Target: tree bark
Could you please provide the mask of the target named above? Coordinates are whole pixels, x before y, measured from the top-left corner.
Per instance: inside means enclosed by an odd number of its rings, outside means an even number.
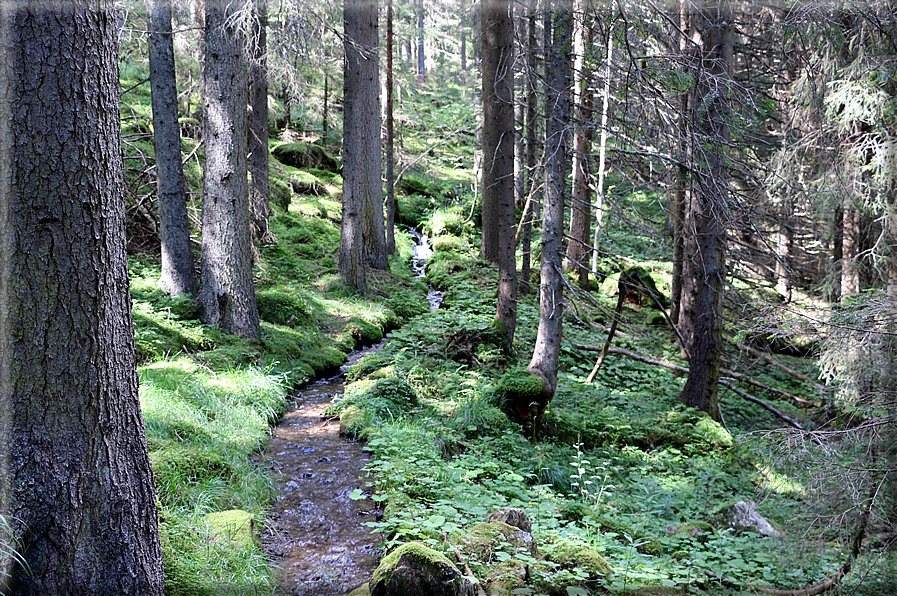
[[[719,420],[718,388],[722,345],[722,333],[720,320],[726,270],[724,253],[725,237],[724,217],[728,195],[728,176],[725,163],[724,147],[729,137],[727,119],[729,107],[725,89],[733,50],[733,34],[730,9],[726,0],[706,0],[692,16],[692,39],[699,40],[700,48],[692,70],[695,81],[694,100],[689,103],[694,134],[687,139],[695,152],[690,192],[686,193],[685,217],[683,227],[683,263],[681,312],[682,330],[690,359],[689,375],[680,397],[685,404],[707,412],[714,420]]]
[[[513,88],[514,37],[512,6],[508,0],[484,0],[481,7],[482,33],[483,166],[483,212],[494,210],[497,224],[495,244],[499,275],[497,318],[504,326],[508,345],[512,344],[516,319],[517,279],[514,238],[515,214],[514,191],[514,123]]]
[[[610,94],[611,69],[613,53],[613,25],[608,29],[606,62],[604,69],[604,85],[602,103],[602,111],[600,127],[601,132],[600,136],[597,192],[595,206],[595,226],[591,248],[592,252],[591,265],[592,270],[597,271],[600,241],[603,225],[604,203],[604,185],[606,174],[606,164],[608,121]]]
[[[0,554],[0,589],[17,595],[130,594],[162,596],[163,579],[154,486],[140,409],[125,246],[125,195],[120,130],[116,10],[113,1],[41,1],[3,4],[0,10],[0,219],[0,454],[0,512],[13,526],[13,537],[24,563]]]
[[[259,319],[252,273],[252,254],[250,212],[246,150],[247,129],[248,71],[245,53],[246,41],[235,15],[242,5],[238,0],[206,1],[205,55],[203,73],[205,165],[203,194],[201,279],[198,300],[202,308],[202,319],[206,324],[215,325],[228,333],[258,339],[260,332]]]
[[[848,206],[843,209],[843,218],[840,299],[843,301],[858,294],[860,290],[859,267],[858,255],[861,238],[861,227],[860,223],[861,215],[860,210],[852,206]]]
[[[161,261],[162,269],[160,284],[163,289],[173,295],[193,295],[196,291],[196,279],[186,204],[186,194],[182,163],[173,44],[170,0],[147,0],[148,29],[148,47],[153,116],[153,138],[155,150],[161,245]]]
[[[548,105],[552,108],[546,126],[546,177],[545,200],[542,219],[540,317],[535,348],[527,370],[542,377],[544,384],[538,408],[533,414],[537,421],[556,391],[563,311],[562,239],[564,228],[564,188],[568,170],[567,159],[567,131],[569,119],[569,100],[568,93],[570,36],[572,27],[572,0],[567,0],[556,6],[552,25],[553,37],[550,53],[546,50],[547,73],[546,90]]]
[[[395,196],[395,179],[394,166],[395,162],[394,149],[394,81],[393,58],[394,51],[393,46],[393,7],[392,0],[387,0],[387,24],[386,45],[387,59],[386,82],[386,168],[386,245],[388,254],[396,254],[395,235],[396,205]]]
[[[250,86],[250,99],[252,110],[249,141],[250,162],[249,166],[252,182],[250,203],[252,218],[252,230],[254,238],[261,244],[271,243],[274,239],[269,228],[269,218],[271,210],[269,200],[268,141],[268,83],[267,60],[267,17],[268,7],[267,0],[253,0],[254,17],[251,40]]]
[[[575,21],[573,49],[574,55],[573,80],[573,153],[572,162],[573,174],[569,236],[566,254],[565,267],[576,274],[580,287],[585,290],[590,290],[587,257],[590,245],[591,217],[591,196],[589,160],[594,129],[591,122],[593,109],[591,86],[591,70],[586,61],[586,49],[591,46],[592,35],[589,12],[589,0],[576,0],[574,8]]]
[[[425,83],[427,76],[425,54],[425,21],[424,4],[423,0],[417,0],[417,34],[418,38],[417,51],[417,79],[419,83]]]
[[[536,70],[538,46],[536,34],[536,0],[528,0],[526,19],[527,23],[526,40],[526,63],[525,80],[526,108],[525,112],[526,132],[525,140],[526,150],[525,160],[526,164],[524,191],[527,201],[533,200],[535,174],[537,169],[538,131],[538,74]],[[534,210],[523,214],[521,242],[521,266],[518,285],[520,293],[527,295],[530,289],[532,221]]]

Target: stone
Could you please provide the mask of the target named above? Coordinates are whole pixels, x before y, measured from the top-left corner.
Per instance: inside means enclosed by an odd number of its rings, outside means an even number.
[[[492,513],[486,518],[485,522],[500,521],[523,531],[531,534],[531,520],[523,509],[510,507],[504,507]]]
[[[475,596],[475,587],[447,557],[419,542],[410,542],[403,545],[382,559],[381,563],[375,571],[369,584],[371,596]]]
[[[774,537],[780,537],[783,535],[778,531],[763,517],[759,513],[756,508],[758,506],[752,501],[740,501],[720,511],[715,518],[722,522],[715,525],[720,526],[726,526],[741,530],[753,531],[765,536]]]

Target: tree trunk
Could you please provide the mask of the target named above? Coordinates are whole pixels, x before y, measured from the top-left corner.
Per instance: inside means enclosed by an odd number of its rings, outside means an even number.
[[[538,421],[556,390],[563,315],[562,242],[564,227],[564,188],[567,175],[567,132],[569,117],[568,81],[570,36],[572,27],[572,1],[566,0],[555,8],[555,16],[551,28],[553,35],[550,54],[546,51],[547,73],[546,90],[548,105],[552,108],[546,126],[546,176],[545,203],[542,220],[540,318],[535,347],[528,370],[542,378],[544,383],[542,395],[532,415]]]
[[[250,77],[251,81],[250,96],[252,112],[249,141],[250,162],[249,166],[252,182],[250,203],[252,216],[252,230],[254,238],[261,244],[271,243],[274,239],[269,228],[270,205],[269,201],[268,140],[268,84],[267,61],[267,0],[253,0],[254,16],[251,45]]]
[[[512,6],[510,0],[484,0],[481,6],[482,32],[483,170],[483,212],[494,210],[496,218],[496,233],[495,244],[499,275],[497,318],[504,326],[508,346],[512,344],[516,319],[517,280],[514,237],[515,219],[514,188],[514,121],[513,88],[514,38]],[[484,253],[486,247],[484,230]]]
[[[417,0],[417,32],[418,36],[417,55],[417,79],[419,83],[425,83],[427,78],[425,55],[425,22],[424,5],[423,0]]]
[[[565,267],[576,272],[581,289],[589,290],[589,269],[587,263],[587,257],[590,244],[591,218],[591,195],[589,163],[593,133],[591,118],[593,110],[591,86],[591,71],[586,61],[586,49],[591,46],[592,36],[590,17],[587,13],[589,0],[576,0],[574,9],[575,21],[573,49],[574,53],[573,82],[573,152],[572,165],[573,171],[571,215]]]
[[[387,1],[387,25],[386,44],[387,60],[386,83],[386,199],[386,245],[388,254],[396,254],[395,234],[396,204],[395,198],[394,147],[394,108],[393,33],[393,7],[392,0]]]
[[[257,339],[260,333],[258,312],[252,274],[252,251],[249,195],[246,158],[248,83],[245,37],[241,32],[235,15],[242,5],[238,0],[206,2],[205,56],[203,74],[205,162],[202,225],[202,257],[200,290],[198,300],[202,308],[202,319],[206,324],[215,325],[228,333]]]
[[[683,281],[680,319],[684,322],[682,329],[689,357],[689,375],[680,397],[684,403],[706,412],[715,420],[719,421],[718,384],[722,345],[722,337],[720,320],[725,278],[725,230],[724,217],[728,195],[728,183],[724,147],[729,137],[727,118],[729,110],[726,89],[729,68],[732,62],[733,34],[730,9],[726,0],[706,0],[693,15],[692,39],[699,40],[699,54],[693,63],[694,101],[688,102],[694,111],[689,114],[696,134],[688,138],[695,151],[690,193],[686,193],[685,217],[683,228]]]
[[[347,0],[344,4],[344,37],[345,57],[344,80],[344,132],[343,151],[344,177],[343,210],[339,268],[342,279],[358,291],[366,291],[365,265],[384,269],[388,267],[382,207],[380,141],[377,4],[376,0]],[[375,211],[376,204],[380,204],[379,215]]]
[[[125,245],[125,194],[120,129],[116,8],[111,1],[4,3],[0,24],[0,198],[0,346],[4,358],[0,367],[0,512],[12,525],[12,538],[24,561],[11,560],[5,551],[0,556],[0,588],[18,596],[45,596],[87,594],[134,594],[162,596],[163,577],[154,486],[140,408]]]
[[[153,117],[153,137],[155,150],[161,245],[161,261],[162,269],[160,284],[163,289],[173,295],[193,295],[196,290],[196,278],[194,270],[194,259],[190,241],[190,231],[186,205],[186,194],[182,163],[173,44],[170,0],[147,0],[148,28],[148,46]]]
[[[611,70],[613,51],[613,25],[608,29],[606,62],[604,69],[604,81],[602,113],[600,127],[601,132],[600,136],[597,192],[595,208],[595,227],[592,242],[592,249],[591,267],[594,271],[598,271],[598,261],[600,241],[603,225],[604,203],[604,185],[606,174],[606,164],[607,126],[609,109]]]
[[[460,0],[460,64],[462,76],[462,84],[466,84],[467,66],[467,26],[466,24],[468,19],[467,10],[467,5],[466,0]]]
[[[841,271],[840,298],[843,301],[858,294],[860,290],[859,267],[859,262],[858,258],[861,239],[860,210],[852,206],[846,206],[843,211],[843,225]]]
[[[792,267],[791,269],[793,235],[791,225],[793,207],[788,200],[781,206],[776,237],[776,260],[775,264],[776,286],[776,291],[782,296],[786,303],[790,303],[792,295]]]
[[[527,6],[526,59],[525,79],[526,83],[526,135],[525,139],[526,149],[525,161],[526,165],[524,193],[528,201],[535,200],[534,180],[537,168],[537,131],[539,118],[537,86],[538,74],[536,70],[538,46],[536,35],[536,0],[528,0]],[[530,291],[532,220],[535,210],[531,210],[524,218],[521,239],[521,267],[519,275],[519,291],[525,295]]]

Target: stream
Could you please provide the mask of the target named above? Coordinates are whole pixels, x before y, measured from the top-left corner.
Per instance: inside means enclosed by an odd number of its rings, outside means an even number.
[[[365,490],[366,475],[363,469],[371,457],[363,450],[363,443],[339,436],[339,418],[325,416],[324,412],[344,390],[344,374],[348,367],[380,346],[373,346],[352,354],[337,376],[305,385],[287,405],[259,462],[269,470],[277,486],[279,497],[269,516],[263,539],[264,550],[274,564],[279,596],[344,596],[367,581],[378,564],[377,549],[382,539],[365,524],[379,519],[382,514],[368,498],[354,501],[349,496],[354,489]],[[427,261],[432,253],[427,236],[411,230],[417,241],[412,264],[418,278],[423,278]],[[439,308],[445,293],[431,288],[427,296],[431,311]]]
[[[339,436],[339,419],[324,416],[324,411],[343,390],[345,378],[341,375],[306,385],[288,406],[268,444],[262,464],[268,467],[277,485],[279,497],[269,516],[270,522],[263,539],[264,550],[273,561],[279,587],[277,594],[287,596],[337,596],[347,594],[369,579],[378,562],[376,550],[382,539],[364,524],[375,521],[379,513],[369,499],[353,501],[348,497],[354,488],[365,489],[364,467],[371,457],[363,450],[363,443]],[[352,355],[345,368],[375,348],[370,348]]]

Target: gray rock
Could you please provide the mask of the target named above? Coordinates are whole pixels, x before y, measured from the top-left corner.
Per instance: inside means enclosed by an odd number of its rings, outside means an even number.
[[[499,521],[515,527],[531,535],[531,520],[523,509],[508,507],[504,507],[490,514],[486,519],[486,523],[494,521]]]
[[[719,515],[720,519],[723,523],[717,525],[725,525],[736,529],[754,531],[762,535],[772,537],[780,537],[783,535],[775,529],[765,518],[760,515],[756,508],[758,506],[752,501],[740,501],[721,511]]]

